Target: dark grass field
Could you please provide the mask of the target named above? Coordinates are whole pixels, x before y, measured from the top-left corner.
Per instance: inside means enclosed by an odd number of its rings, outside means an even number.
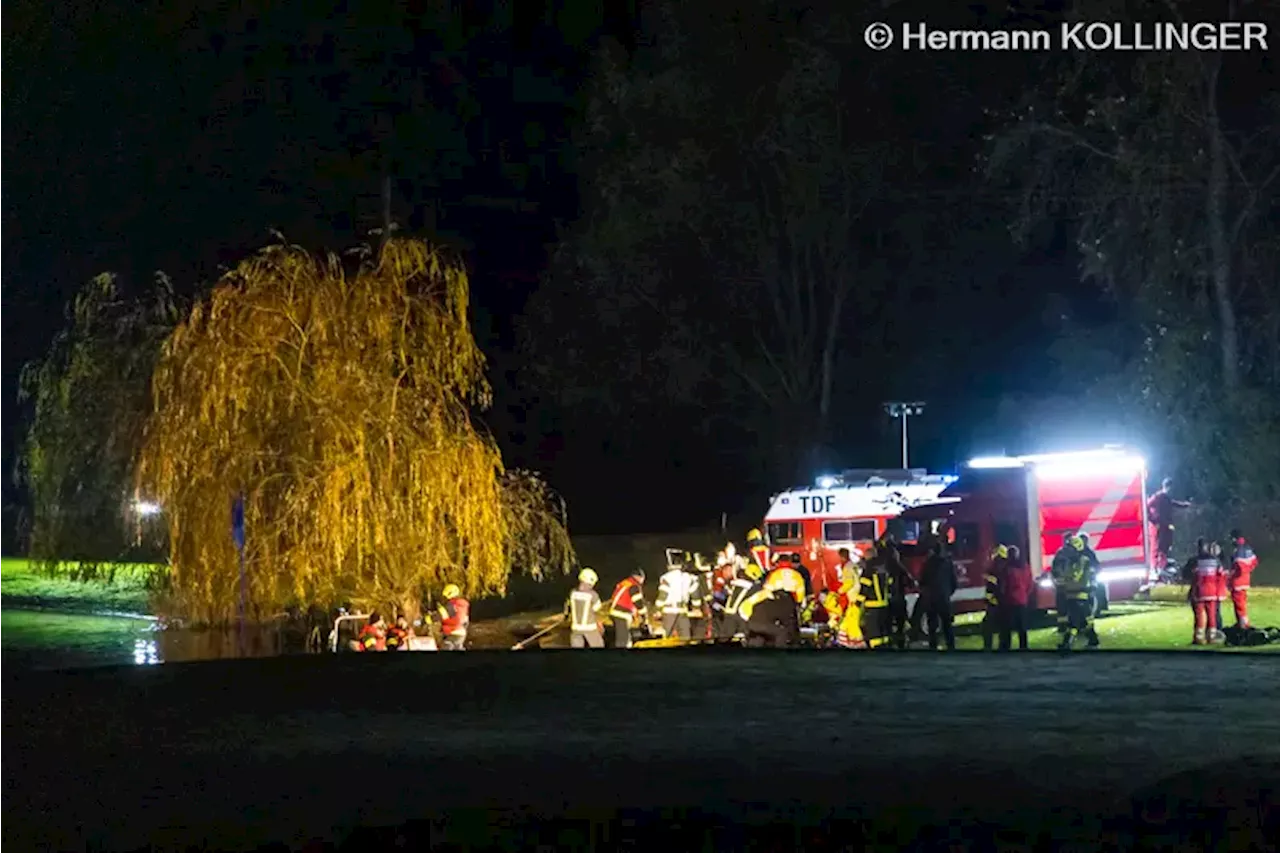
[[[296,849],[314,837],[346,842],[346,849],[393,848],[398,825],[402,847],[452,849],[804,849],[1150,849],[1266,849],[1280,834],[1280,669],[1274,657],[1131,653],[1011,656],[678,650],[584,654],[557,652],[291,658],[4,675],[4,849],[132,849],[150,841],[162,848],[245,848],[278,841]]]

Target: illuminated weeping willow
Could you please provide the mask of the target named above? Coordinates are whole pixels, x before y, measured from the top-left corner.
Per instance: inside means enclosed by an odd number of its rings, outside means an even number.
[[[503,593],[514,562],[536,574],[567,570],[573,559],[562,510],[540,479],[522,472],[505,473],[498,449],[471,421],[470,410],[490,403],[483,359],[467,324],[468,284],[464,270],[421,241],[392,240],[350,275],[336,256],[317,257],[288,244],[265,249],[232,270],[166,341],[154,378],[155,406],[138,468],[139,495],[162,504],[168,526],[172,577],[171,610],[194,623],[228,622],[237,613],[240,579],[231,523],[233,499],[244,495],[248,604],[251,618],[266,618],[286,606],[351,601],[359,605],[390,607],[414,617],[423,597],[454,581],[468,594]]]

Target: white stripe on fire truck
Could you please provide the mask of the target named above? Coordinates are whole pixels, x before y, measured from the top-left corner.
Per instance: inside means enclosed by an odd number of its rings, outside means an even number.
[[[1144,554],[1144,549],[1140,546],[1123,547],[1103,549],[1094,552],[1098,557],[1100,564],[1110,564],[1128,561],[1141,560]],[[1054,554],[1043,554],[1046,566],[1051,564]]]

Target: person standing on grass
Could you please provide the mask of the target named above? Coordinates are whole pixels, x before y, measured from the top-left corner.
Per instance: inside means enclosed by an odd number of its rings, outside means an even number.
[[[448,651],[464,651],[470,622],[469,611],[469,601],[462,596],[459,586],[451,583],[444,587],[441,594],[445,600],[438,608],[442,638],[442,649]]]
[[[985,581],[985,612],[981,625],[984,651],[993,650],[995,636],[1004,632],[1004,627],[1001,620],[1005,613],[1003,605],[1003,593],[1005,576],[1008,560],[1008,548],[1001,543],[992,550],[984,577]]]
[[[1207,552],[1196,559],[1193,591],[1195,603],[1195,631],[1192,644],[1199,645],[1221,642],[1223,636],[1217,623],[1217,610],[1225,588],[1225,571],[1220,558],[1221,549],[1217,542],[1209,544]]]
[[[1233,529],[1230,534],[1233,550],[1228,578],[1228,586],[1235,614],[1237,628],[1250,628],[1248,614],[1248,597],[1251,584],[1251,576],[1258,563],[1258,558],[1250,545],[1239,529]]]
[[[1034,584],[1034,580],[1030,568],[1023,559],[1018,546],[1009,546],[1001,598],[1000,635],[1000,650],[1005,651],[1011,649],[1011,633],[1017,631],[1020,651],[1028,648],[1027,619],[1027,610]]]
[[[948,650],[955,650],[952,597],[957,587],[957,582],[954,563],[947,552],[945,541],[935,540],[930,547],[930,552],[921,570],[920,593],[917,607],[924,607],[930,649],[938,649],[940,631]]]
[[[570,594],[565,606],[565,613],[570,617],[571,641],[571,648],[604,648],[603,631],[599,616],[603,606],[595,587],[598,580],[596,572],[589,568],[584,568],[578,575],[578,585]]]
[[[630,576],[617,583],[611,599],[610,614],[614,627],[614,648],[632,648],[633,632],[646,624],[648,612],[644,598],[643,585],[645,578],[644,569],[637,567]]]

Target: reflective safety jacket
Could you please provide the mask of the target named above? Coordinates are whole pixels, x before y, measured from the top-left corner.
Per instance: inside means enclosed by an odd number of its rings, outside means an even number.
[[[1243,540],[1238,540],[1232,558],[1232,567],[1228,580],[1229,590],[1234,591],[1246,590],[1250,589],[1252,571],[1257,568],[1258,560],[1256,554],[1248,543]]]
[[[689,593],[686,608],[686,615],[692,619],[700,619],[705,617],[704,603],[705,596],[704,578],[700,572],[687,572],[690,578]]]
[[[1068,598],[1078,600],[1088,599],[1095,582],[1095,563],[1087,553],[1079,551],[1069,545],[1064,545],[1053,558],[1051,574],[1057,588]]]
[[[394,626],[388,629],[385,644],[388,650],[393,650],[397,651],[402,649],[407,645],[408,631],[397,626]]]
[[[755,607],[761,603],[774,597],[774,591],[759,587],[746,597],[742,602],[739,607],[738,613],[743,620],[749,621],[753,612]]]
[[[386,636],[384,631],[375,625],[366,624],[361,630],[357,638],[358,647],[362,651],[386,651]]]
[[[1002,603],[1002,590],[1005,573],[1007,569],[1007,559],[997,556],[991,558],[984,577],[985,581],[985,601],[988,607],[996,607]]]
[[[806,592],[806,587],[803,577],[799,572],[792,568],[784,566],[775,569],[766,576],[764,583],[764,589],[771,591],[784,591],[790,593],[795,599],[798,604],[803,602]]]
[[[615,618],[624,618],[630,620],[647,618],[647,608],[641,583],[637,577],[630,576],[617,584],[611,598],[610,609],[610,615]]]
[[[603,605],[599,596],[593,586],[583,583],[571,592],[566,605],[566,611],[570,618],[571,631],[580,633],[597,631],[600,629],[599,616]]]
[[[884,608],[888,606],[888,593],[886,579],[881,571],[865,571],[859,579],[860,589],[860,595],[863,600],[863,608],[868,609]]]
[[[465,598],[457,597],[447,601],[438,608],[441,619],[441,632],[446,636],[465,636],[469,626],[469,603]]]
[[[740,606],[748,596],[758,589],[759,585],[744,577],[737,577],[727,587],[727,595],[724,612],[731,615],[740,613]]]
[[[676,615],[687,614],[687,610],[695,577],[681,568],[676,568],[668,571],[660,577],[658,595],[655,605],[660,612],[664,614]]]
[[[1218,558],[1210,555],[1203,555],[1196,558],[1194,589],[1195,601],[1213,601],[1220,600],[1224,597],[1225,587],[1225,571],[1221,562]]]

